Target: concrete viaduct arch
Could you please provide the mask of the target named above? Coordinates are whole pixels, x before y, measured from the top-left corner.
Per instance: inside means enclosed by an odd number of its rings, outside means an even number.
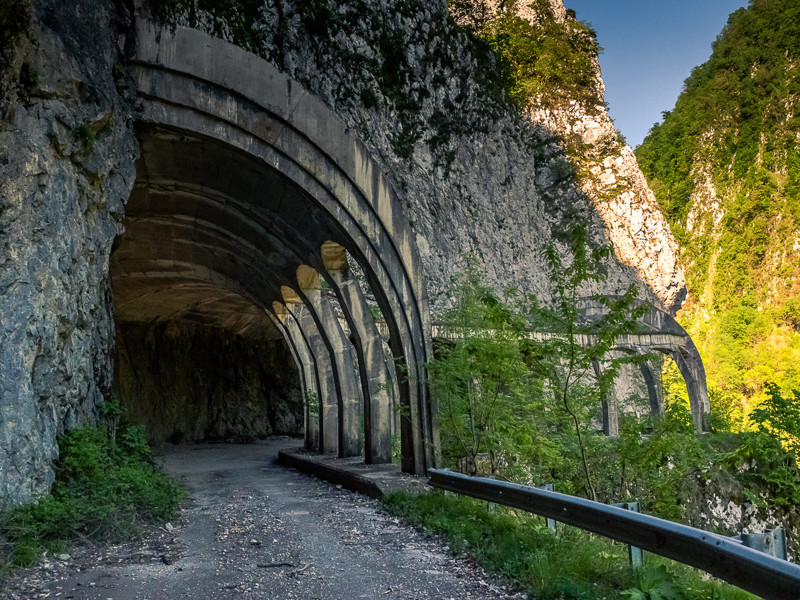
[[[637,321],[639,333],[620,336],[616,341],[614,351],[639,355],[655,352],[671,357],[676,364],[686,384],[694,426],[698,432],[709,431],[708,416],[710,412],[710,405],[704,366],[697,348],[689,335],[672,316],[650,304],[648,312]],[[658,375],[654,371],[649,363],[641,363],[640,369],[648,390],[651,412],[655,414],[663,412],[663,393]],[[601,318],[607,312],[605,307],[590,297],[580,300],[580,307],[586,319]],[[616,407],[608,403],[603,406],[604,430],[607,435],[616,435],[618,431]],[[602,368],[596,364],[595,369]]]
[[[638,333],[619,336],[611,352],[638,355],[657,353],[672,357],[686,383],[694,426],[699,433],[709,431],[709,421],[710,405],[704,368],[699,352],[688,333],[667,313],[647,303],[649,311],[637,320]],[[640,370],[648,391],[651,414],[662,414],[664,409],[663,391],[661,387],[660,376],[647,361],[640,364]],[[603,430],[606,435],[617,436],[619,432],[617,405],[612,399],[603,400]],[[607,308],[594,298],[584,298],[577,300],[583,319],[588,321],[601,319],[607,312]],[[454,337],[451,333],[443,331],[438,325],[433,325],[433,338],[447,339]],[[592,335],[577,335],[576,342],[581,345],[589,346],[597,342]],[[533,339],[545,340],[557,335],[549,332],[529,332]],[[603,365],[595,362],[595,372],[601,372]],[[609,296],[610,301],[619,297]]]
[[[235,46],[192,29],[140,20],[125,45],[131,72],[136,80],[141,110],[136,126],[142,154],[137,166],[137,178],[126,212],[126,232],[119,238],[110,261],[117,319],[148,321],[188,316],[239,331],[268,326],[284,338],[298,369],[306,403],[306,444],[310,448],[347,457],[365,453],[366,462],[390,461],[393,396],[404,408],[400,426],[403,470],[420,474],[436,462],[437,435],[423,370],[431,351],[430,320],[421,266],[410,229],[390,184],[363,146],[327,107],[267,62]],[[390,358],[385,356],[382,341],[359,286],[347,269],[347,252],[360,264],[389,329]]]

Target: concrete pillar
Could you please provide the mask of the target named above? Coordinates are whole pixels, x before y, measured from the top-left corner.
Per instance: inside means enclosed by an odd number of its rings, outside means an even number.
[[[322,281],[317,271],[310,267],[304,265],[298,268],[298,280],[303,300],[309,308],[328,347],[334,371],[333,375],[339,401],[338,410],[339,457],[360,456],[363,451],[363,425],[364,419],[362,390],[358,374],[359,364],[354,347],[342,329],[337,316],[333,311],[330,300],[321,290]]]
[[[398,408],[399,401],[397,381],[395,365],[389,345],[386,339],[381,336],[381,347],[383,351],[384,361],[385,368],[394,382],[390,404],[390,437],[393,441],[395,439],[400,440],[400,412]]]
[[[711,431],[708,417],[710,409],[706,380],[703,364],[696,350],[693,345],[685,350],[676,350],[671,354],[686,383],[694,426],[699,433]]]
[[[302,332],[312,355],[317,370],[319,389],[319,433],[321,452],[339,455],[339,403],[338,392],[334,377],[334,367],[329,350],[310,308],[301,301],[298,295],[283,294],[287,307]]]
[[[368,304],[357,281],[343,270],[329,270],[333,286],[351,329],[351,338],[358,357],[359,373],[364,401],[364,438],[365,462],[370,463],[389,463],[392,458],[392,441],[394,414],[393,408],[397,386],[396,378],[393,371],[386,368],[386,356],[384,352],[384,344],[376,326]]]
[[[284,305],[276,302],[273,306],[275,314],[269,313],[273,321],[283,334],[297,363],[301,376],[301,385],[303,393],[305,429],[305,447],[310,450],[321,452],[320,405],[321,394],[316,362],[308,342],[294,317]]]
[[[656,371],[652,363],[648,360],[640,363],[639,367],[647,386],[650,408],[650,414],[653,416],[660,416],[664,414],[664,404],[663,389],[660,376]]]
[[[605,396],[602,400],[602,410],[603,434],[609,437],[619,437],[619,420],[617,400],[612,393]],[[593,361],[594,374],[599,378],[602,374],[602,368],[598,361]]]

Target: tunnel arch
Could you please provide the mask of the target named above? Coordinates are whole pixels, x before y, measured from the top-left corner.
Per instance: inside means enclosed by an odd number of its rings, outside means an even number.
[[[134,319],[134,312],[150,310],[153,318],[163,317],[170,288],[181,291],[173,309],[239,325],[244,330],[255,322],[283,337],[299,372],[304,395],[327,391],[326,377],[333,377],[338,405],[336,448],[340,455],[353,455],[356,447],[341,425],[351,419],[349,394],[369,393],[364,373],[354,389],[335,352],[349,352],[349,340],[335,331],[339,324],[326,321],[329,304],[314,289],[303,290],[296,277],[302,264],[334,287],[339,301],[353,303],[340,288],[349,286],[341,270],[328,270],[323,249],[333,243],[346,250],[361,266],[387,323],[399,402],[408,409],[401,426],[402,466],[407,472],[422,473],[436,462],[436,434],[423,368],[430,355],[430,321],[422,270],[413,235],[393,189],[363,145],[348,130],[344,123],[317,99],[265,61],[233,45],[191,29],[140,19],[125,45],[129,68],[136,81],[141,108],[136,125],[141,151],[135,186],[126,210],[126,229],[113,253],[111,269],[117,316]],[[321,424],[318,435],[306,413],[306,442],[322,450],[333,451],[330,429]],[[380,448],[366,448],[367,461],[384,462],[386,441],[377,424],[366,421],[367,438],[381,437]],[[361,310],[348,304],[347,317],[351,330]],[[293,289],[295,297],[286,299],[284,289]]]

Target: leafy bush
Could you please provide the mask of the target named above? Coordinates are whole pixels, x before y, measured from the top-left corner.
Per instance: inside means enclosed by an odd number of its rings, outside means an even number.
[[[692,495],[697,479],[693,477],[708,460],[708,456],[699,443],[688,410],[681,408],[672,409],[665,418],[647,420],[653,430],[646,436],[641,433],[645,424],[631,418],[624,420],[619,440],[608,442],[619,446],[618,476],[621,483],[618,493],[620,497],[639,501],[643,512],[675,521],[685,521],[686,499]]]
[[[800,332],[800,298],[790,298],[783,306],[780,313],[781,320],[795,332]]]
[[[575,210],[563,215],[562,229],[555,234],[557,240],[569,248],[571,256],[565,261],[553,242],[543,249],[543,257],[549,267],[552,290],[552,301],[546,305],[533,296],[521,301],[509,291],[505,302],[485,283],[476,258],[467,257],[467,271],[454,277],[450,295],[453,308],[445,315],[443,333],[453,341],[440,345],[436,359],[429,364],[432,392],[438,403],[444,457],[463,471],[472,474],[478,471],[478,454],[487,454],[490,472],[521,481],[547,482],[556,479],[570,488],[566,491],[598,499],[596,470],[609,463],[595,460],[602,446],[591,426],[592,416],[606,398],[621,365],[638,361],[641,357],[608,357],[618,336],[635,331],[637,319],[647,311],[647,304],[635,305],[636,290],[633,286],[618,298],[594,297],[605,309],[600,317],[585,320],[579,301],[586,284],[603,280],[603,264],[612,249],[591,239],[588,217]],[[543,334],[531,339],[530,331]]]
[[[50,493],[34,504],[21,506],[0,514],[0,541],[6,540],[6,547],[0,545],[0,564],[27,565],[37,558],[42,551],[62,548],[77,535],[100,540],[122,540],[136,535],[144,524],[171,519],[184,494],[183,488],[156,467],[142,427],[134,426],[123,429],[115,442],[111,433],[116,427],[100,426],[70,430],[59,439],[60,458],[56,465],[56,478]]]
[[[488,454],[489,472],[496,473],[501,466],[516,458],[533,440],[524,435],[535,416],[531,398],[541,395],[541,383],[532,375],[524,357],[525,318],[509,304],[502,302],[484,281],[474,257],[467,257],[468,266],[465,272],[454,277],[450,295],[453,307],[444,317],[443,330],[446,336],[454,337],[454,342],[438,344],[435,359],[428,364],[432,391],[438,403],[443,442],[443,451],[447,460],[453,464],[465,458],[464,470],[473,475],[478,468],[478,455]]]
[[[736,447],[727,453],[720,453],[717,458],[721,466],[733,473],[746,489],[762,491],[768,493],[770,503],[790,507],[800,504],[800,477],[795,454],[786,451],[775,438],[765,432],[746,432],[737,436]],[[757,501],[754,495],[750,500]]]

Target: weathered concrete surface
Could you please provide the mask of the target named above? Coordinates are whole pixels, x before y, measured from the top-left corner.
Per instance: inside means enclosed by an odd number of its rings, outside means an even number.
[[[331,360],[338,405],[338,419],[334,425],[338,436],[338,457],[349,457],[363,455],[364,405],[363,390],[361,386],[355,349],[344,333],[337,317],[334,313],[327,297],[323,295],[320,289],[310,288],[301,291],[305,304],[311,309],[308,313],[316,316],[315,324],[320,331],[324,331],[324,339],[328,340],[326,347]],[[315,278],[319,281],[319,276],[315,273]]]
[[[387,358],[379,332],[369,310],[369,306],[356,280],[343,269],[337,270],[329,267],[329,273],[332,280],[334,289],[347,316],[355,349],[359,356],[358,365],[365,403],[363,412],[366,425],[364,447],[365,461],[369,464],[387,463],[391,461],[391,448],[395,400],[398,388],[396,374],[386,367]]]
[[[149,439],[154,442],[195,442],[203,440],[252,440],[278,434],[299,435],[303,432],[303,406],[297,370],[282,339],[250,339],[234,335],[224,330],[195,323],[170,321],[165,323],[147,325],[124,323],[118,324],[115,367],[115,388],[129,421],[146,425]]]
[[[307,399],[316,410],[316,423],[319,428],[319,451],[335,455],[339,455],[339,401],[337,388],[334,378],[333,365],[329,350],[325,344],[320,332],[307,306],[299,303],[286,303],[288,308],[309,348],[313,362],[318,371],[319,397]]]
[[[310,344],[303,334],[297,321],[294,316],[285,305],[275,301],[271,315],[276,326],[280,327],[287,342],[294,352],[297,367],[301,375],[304,409],[304,430],[305,448],[319,452],[321,448],[320,410],[321,378]]]
[[[672,316],[651,305],[648,311],[637,320],[639,333],[621,335],[615,341],[614,350],[637,355],[649,353],[657,353],[669,356],[676,364],[686,384],[694,424],[697,432],[710,431],[709,413],[710,407],[705,371],[701,356],[690,336]],[[643,364],[641,374],[647,385],[650,407],[652,411],[663,411],[663,392],[655,374],[649,365]],[[590,299],[585,299],[580,302],[586,319],[599,319],[607,312],[606,308]],[[591,343],[590,339],[580,343]]]
[[[174,532],[161,531],[142,543],[104,549],[82,549],[66,562],[46,560],[50,566],[30,570],[3,586],[3,597],[12,600],[35,598],[45,594],[79,600],[166,600],[189,599],[218,600],[235,598],[324,600],[378,599],[523,598],[498,588],[472,561],[452,557],[446,549],[379,510],[377,502],[291,470],[274,466],[274,459],[280,447],[297,444],[297,440],[246,445],[189,445],[170,449],[164,457],[167,471],[182,478],[189,488],[190,500]]]
[[[302,449],[289,449],[279,451],[277,463],[282,466],[292,468],[341,486],[349,490],[377,499],[381,499],[388,494],[400,491],[412,493],[424,493],[430,491],[426,477],[406,474],[401,472],[399,466],[390,463],[378,464],[367,464],[356,458],[342,458],[306,451]]]
[[[603,292],[621,292],[632,282],[641,281],[642,295],[671,311],[677,308],[684,293],[683,273],[676,261],[675,242],[628,149],[607,147],[605,138],[617,139],[600,97],[597,107],[572,103],[554,110],[532,107],[524,119],[503,99],[493,66],[449,19],[446,0],[399,2],[395,0],[331,0],[320,17],[308,2],[292,0],[266,0],[250,16],[250,48],[307,88],[347,122],[407,199],[402,215],[410,224],[423,261],[433,309],[445,309],[451,274],[464,267],[463,254],[468,251],[484,259],[490,280],[500,289],[510,286],[548,298],[549,285],[539,249],[550,236],[559,208],[591,203],[596,235],[614,242],[621,250],[619,260],[610,261]],[[574,134],[590,145],[593,176],[609,183],[582,187],[563,175],[573,166],[557,136]],[[236,27],[226,27],[225,16],[177,11],[176,21],[236,42]],[[562,1],[552,0],[553,16],[526,12],[525,18],[565,20],[566,14]],[[594,64],[595,84],[603,94],[599,66]],[[518,8],[529,9],[529,2],[517,2]]]

